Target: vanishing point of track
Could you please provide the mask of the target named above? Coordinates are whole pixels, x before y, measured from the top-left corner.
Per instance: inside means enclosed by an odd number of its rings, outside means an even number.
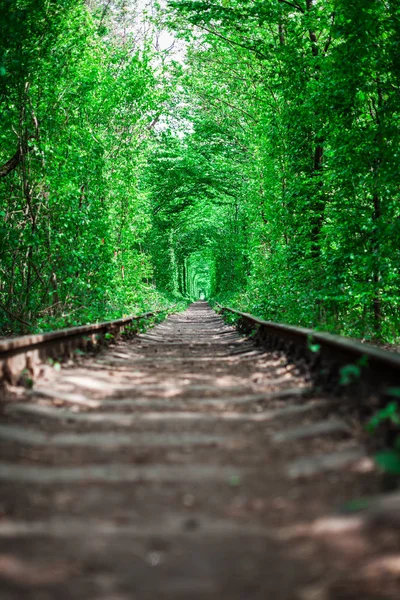
[[[0,427],[0,599],[5,600],[173,600],[379,600],[400,598],[399,499],[397,492],[383,493],[390,483],[376,468],[365,447],[365,434],[353,412],[344,409],[342,401],[312,385],[310,376],[271,344],[269,351],[230,327],[205,303],[198,302],[183,313],[172,316],[148,332],[116,343],[63,365],[60,370],[45,366],[32,390],[8,386]],[[397,362],[384,372],[389,384],[394,380]],[[286,334],[290,354],[297,354],[292,341]],[[370,363],[384,359],[377,352]]]

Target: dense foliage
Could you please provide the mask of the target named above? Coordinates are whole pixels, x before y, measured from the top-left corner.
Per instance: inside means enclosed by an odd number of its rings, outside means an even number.
[[[1,0],[0,37],[0,99],[1,107],[0,228],[1,248],[0,301],[3,312],[2,329],[72,324],[139,310],[161,301],[153,289],[151,261],[143,246],[150,224],[150,213],[146,198],[139,190],[138,178],[146,157],[147,140],[160,115],[161,106],[167,94],[167,85],[162,86],[162,66],[152,67],[151,40],[139,39],[136,30],[129,34],[123,33],[126,20],[133,17],[115,5],[113,19],[96,5],[91,12],[83,1],[69,0]]]
[[[272,319],[334,330],[358,336],[396,338],[399,321],[400,212],[399,195],[399,124],[400,110],[399,79],[400,9],[397,1],[365,0],[287,0],[220,0],[170,1],[174,16],[171,22],[188,42],[188,59],[184,77],[193,126],[192,135],[200,164],[205,161],[215,183],[215,170],[223,174],[224,186],[232,195],[224,215],[212,189],[207,192],[207,207],[213,203],[216,226],[213,256],[216,274],[214,294],[226,301]],[[180,155],[187,157],[189,145],[185,139]],[[193,178],[190,174],[184,179],[188,188]],[[199,189],[197,173],[194,182]]]
[[[170,0],[167,9],[152,5],[153,20],[140,36],[129,2],[117,0],[111,2],[0,0],[0,137],[1,141],[0,174],[1,250],[0,299],[5,329],[84,320],[135,310],[173,299],[213,298],[271,319],[327,329],[362,337],[396,338],[399,324],[400,247],[399,159],[400,131],[400,7],[396,0]],[[175,35],[178,51],[159,51],[154,32],[167,28]]]

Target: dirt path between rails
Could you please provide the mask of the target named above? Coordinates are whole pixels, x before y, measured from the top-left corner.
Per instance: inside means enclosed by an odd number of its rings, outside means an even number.
[[[221,320],[206,303],[199,302],[132,340],[119,342],[94,357],[82,357],[79,363],[46,373],[31,393],[18,393],[3,403],[0,427],[0,600],[379,600],[400,598],[400,545],[393,523],[399,515],[397,495],[381,496],[384,481],[365,452],[360,426],[340,416],[340,405],[313,392],[308,381],[281,354],[266,353]]]

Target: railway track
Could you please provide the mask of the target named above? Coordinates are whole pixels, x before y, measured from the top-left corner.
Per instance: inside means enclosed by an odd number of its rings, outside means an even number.
[[[139,327],[141,322],[167,314],[168,310],[152,311],[136,316],[130,316],[115,320],[59,330],[47,333],[28,335],[0,342],[0,383],[8,382],[17,383],[23,371],[34,378],[38,373],[38,367],[50,359],[63,359],[73,356],[73,352],[85,351],[96,348],[107,340]]]
[[[400,597],[400,500],[394,482],[378,471],[368,451],[366,435],[356,412],[347,409],[337,383],[343,373],[358,374],[354,369],[342,370],[350,364],[359,368],[366,387],[353,380],[356,401],[361,393],[378,404],[397,379],[399,364],[397,357],[355,345],[312,332],[265,323],[231,309],[223,310],[237,316],[242,334],[222,320],[205,302],[194,303],[185,313],[173,315],[146,333],[120,340],[56,369],[46,367],[31,390],[10,386],[1,407],[0,443],[0,598],[6,600],[82,599],[87,600],[351,600],[388,600]],[[367,355],[370,374],[361,372]],[[2,371],[10,379],[10,365]]]

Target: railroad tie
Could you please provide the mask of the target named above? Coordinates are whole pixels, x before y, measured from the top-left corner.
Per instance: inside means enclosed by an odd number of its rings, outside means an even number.
[[[195,302],[183,313],[173,315],[141,335],[119,340],[95,354],[81,354],[58,369],[46,368],[31,390],[11,389],[3,403],[0,430],[0,598],[7,600],[129,600],[324,600],[379,599],[400,597],[397,538],[375,533],[384,521],[385,533],[400,515],[398,495],[382,495],[384,480],[365,450],[362,429],[334,398],[313,385],[307,371],[300,368],[280,350],[267,350],[255,336],[246,336],[224,321],[206,302]],[[387,596],[381,587],[385,578],[389,582]]]

